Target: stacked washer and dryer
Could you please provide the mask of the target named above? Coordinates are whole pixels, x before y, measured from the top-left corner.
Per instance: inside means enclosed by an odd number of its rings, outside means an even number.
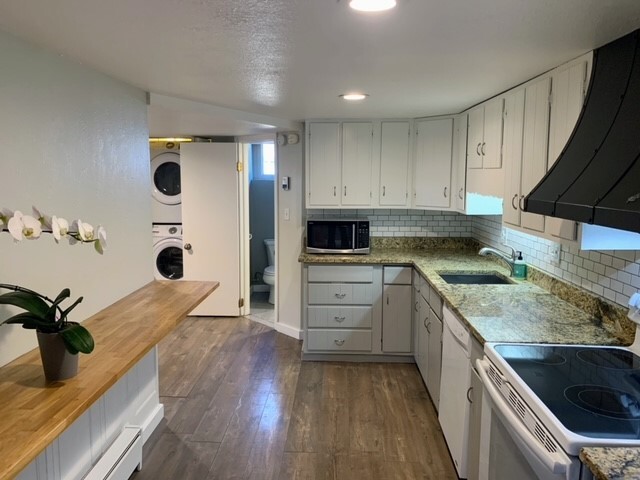
[[[169,144],[161,149],[151,148],[152,207],[152,219],[154,270],[155,278],[161,280],[180,280],[183,276],[183,256],[181,196],[180,157],[177,144],[172,149]]]

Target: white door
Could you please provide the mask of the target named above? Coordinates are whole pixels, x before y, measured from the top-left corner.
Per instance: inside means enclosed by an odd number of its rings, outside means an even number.
[[[384,285],[383,300],[383,320],[382,333],[383,337],[382,348],[383,352],[402,353],[411,353],[411,333],[412,329],[411,320],[411,300],[412,289],[411,285]]]
[[[481,169],[483,166],[481,150],[484,136],[484,106],[479,107],[470,111],[468,115],[468,132],[467,155],[467,168],[472,169],[476,168]]]
[[[341,205],[346,206],[371,206],[372,148],[373,144],[373,127],[371,122],[358,123],[346,122],[342,126],[342,198]]]
[[[480,149],[482,156],[482,168],[502,168],[502,162],[501,152],[502,142],[503,98],[498,98],[485,103],[484,111],[484,129],[483,142]]]
[[[221,282],[219,288],[192,311],[190,315],[223,316],[238,316],[240,312],[239,306],[240,292],[240,240],[239,175],[237,167],[239,145],[234,143],[191,143],[181,145],[182,204],[183,220],[184,263],[184,280],[213,280]]]
[[[504,157],[505,191],[503,209],[503,221],[512,225],[520,226],[520,206],[519,208],[522,159],[523,126],[525,95],[524,88],[510,94],[505,97],[504,114]]]
[[[327,123],[318,122],[308,124],[309,151],[307,165],[307,207],[340,206],[340,201],[341,174],[340,129],[339,122]]]
[[[410,135],[410,122],[382,122],[381,129],[380,181],[379,202],[380,206],[407,206],[408,200],[409,139]]]
[[[450,117],[446,119],[428,120],[418,122],[417,127],[416,154],[416,166],[414,179],[415,205],[419,207],[431,207],[448,208],[450,204],[453,121]]]
[[[453,206],[460,212],[465,212],[466,187],[467,147],[467,115],[460,115],[455,118],[454,123],[454,143],[453,166],[452,172],[455,173],[455,186],[452,187],[452,194],[455,199]]]

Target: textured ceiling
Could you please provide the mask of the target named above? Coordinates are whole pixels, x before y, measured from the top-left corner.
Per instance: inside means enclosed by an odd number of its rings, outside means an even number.
[[[30,0],[26,1],[0,0],[0,28],[13,34],[151,92],[206,103],[243,112],[289,120],[329,117],[415,117],[457,112],[548,69],[640,27],[640,0],[399,0],[399,7],[385,14],[363,14],[349,10],[347,1],[323,0]],[[352,90],[362,90],[371,95],[364,103],[346,104],[337,95]]]

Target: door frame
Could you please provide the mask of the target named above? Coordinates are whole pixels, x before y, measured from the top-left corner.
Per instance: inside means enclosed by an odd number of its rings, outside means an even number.
[[[241,257],[240,261],[241,269],[241,291],[246,292],[244,305],[240,311],[240,315],[250,315],[251,280],[250,261],[250,241],[249,236],[250,232],[249,213],[249,171],[247,163],[250,157],[249,150],[251,145],[256,144],[273,143],[277,148],[276,133],[270,134],[239,136],[236,140],[241,146],[240,152],[243,169],[240,184],[240,191]],[[278,244],[278,176],[279,168],[278,149],[274,147],[275,155],[274,194],[274,238],[276,252]],[[274,326],[278,321],[278,296],[276,290],[274,310]],[[277,254],[274,260],[276,271],[276,289],[278,284],[278,270],[279,257]]]

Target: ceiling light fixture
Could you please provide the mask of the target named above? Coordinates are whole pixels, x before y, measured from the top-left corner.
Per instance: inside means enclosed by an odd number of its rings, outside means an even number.
[[[150,137],[149,139],[149,143],[160,143],[158,142],[164,143],[168,142],[179,143],[193,142],[194,141],[193,137]]]
[[[349,6],[353,9],[358,11],[369,12],[378,12],[388,10],[394,8],[397,4],[396,0],[350,0]]]
[[[351,93],[347,94],[343,94],[339,95],[339,97],[345,100],[350,101],[357,101],[362,100],[368,97],[369,96],[368,94],[360,93]]]

